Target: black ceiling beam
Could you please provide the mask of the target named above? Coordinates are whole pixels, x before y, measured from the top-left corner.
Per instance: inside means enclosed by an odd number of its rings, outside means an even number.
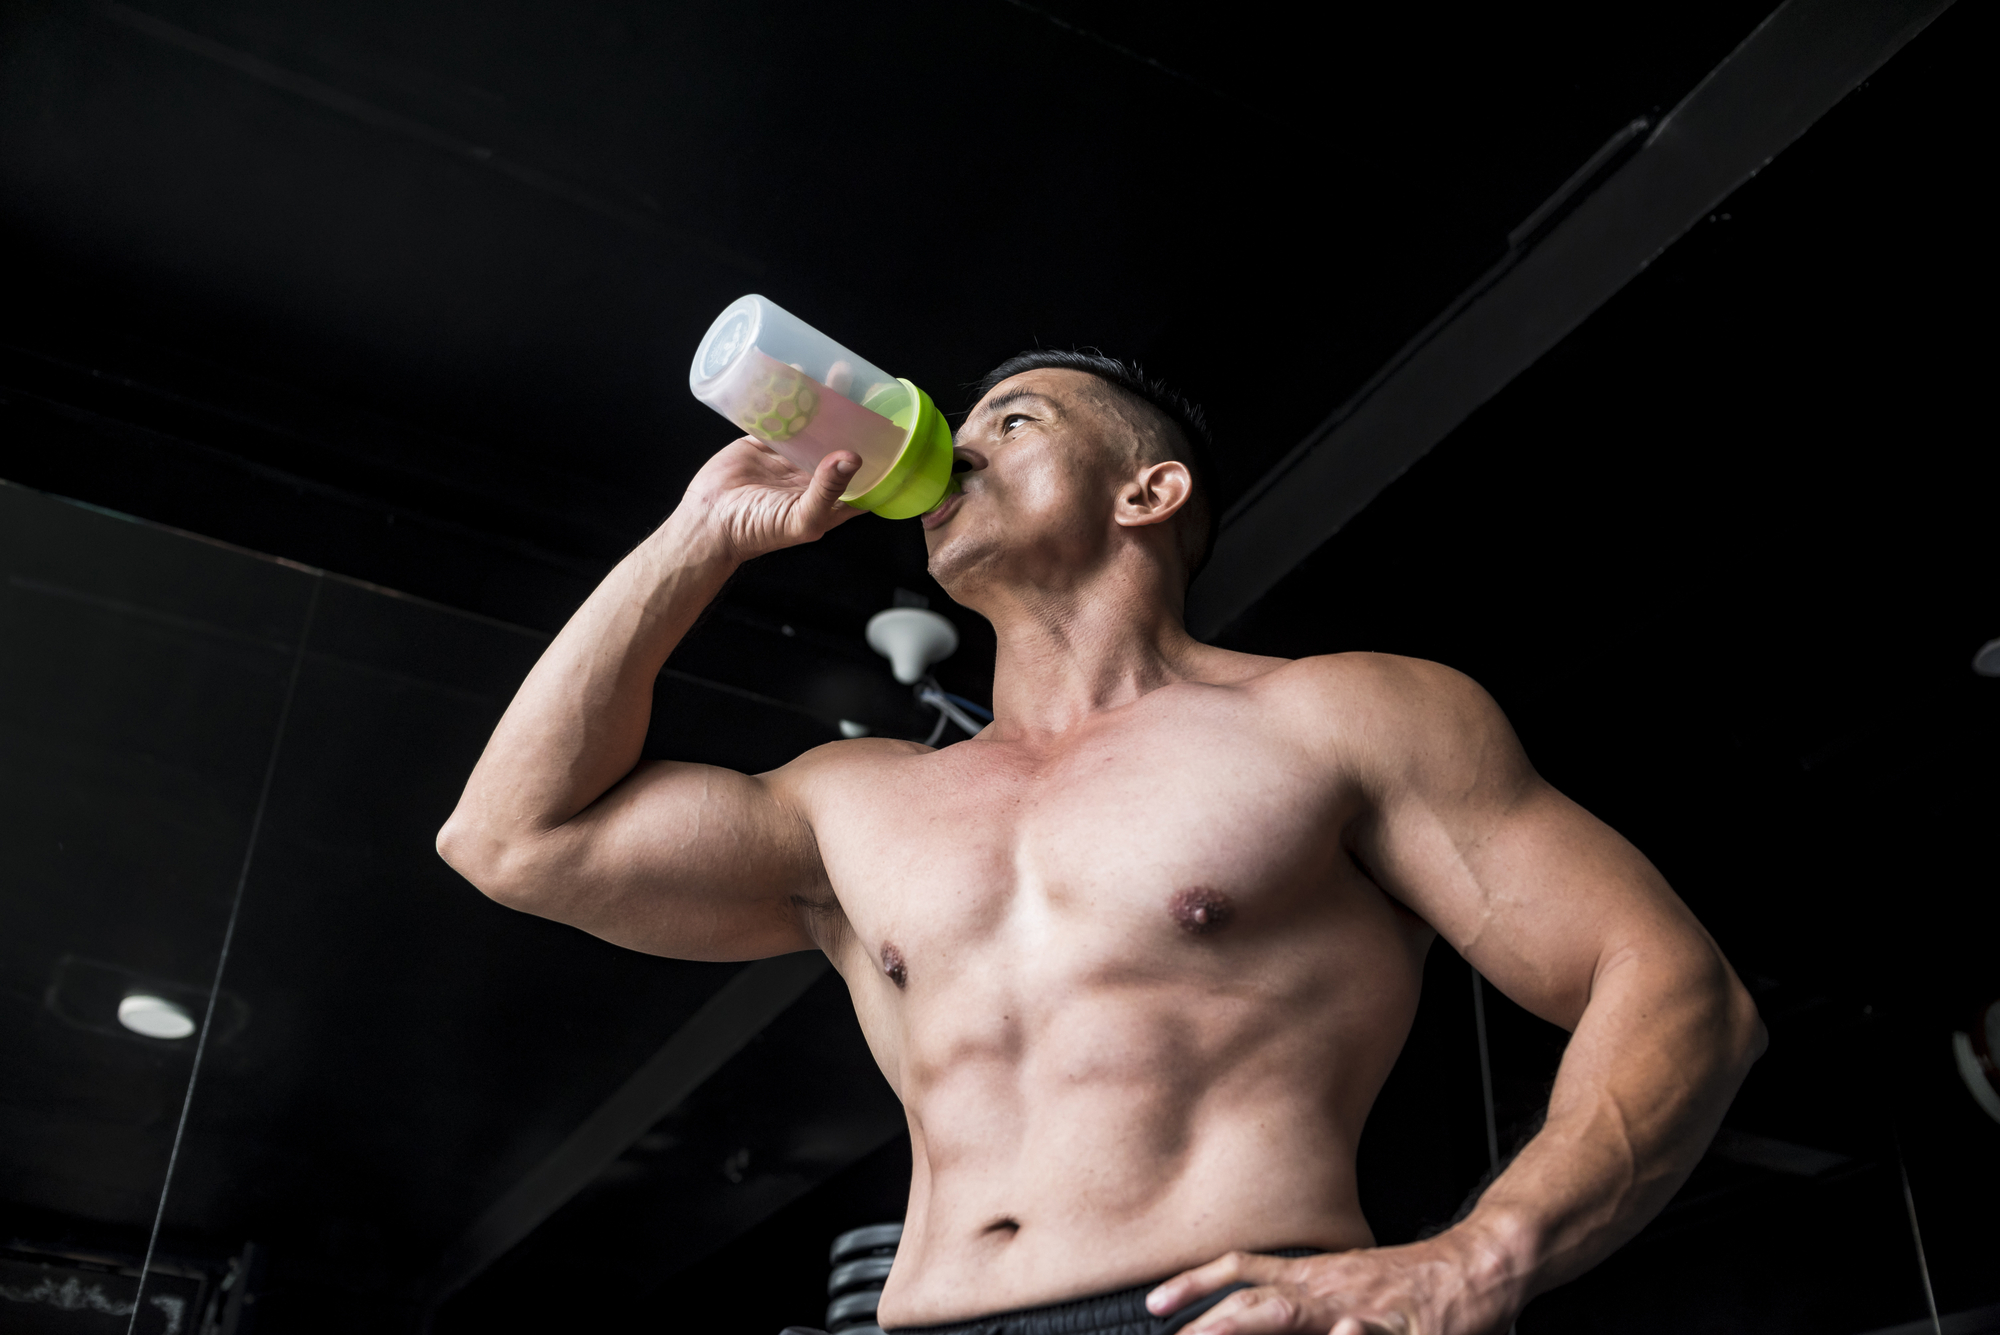
[[[737,974],[670,1038],[623,1086],[585,1119],[556,1150],[497,1199],[459,1239],[447,1248],[418,1285],[417,1301],[429,1312],[480,1274],[583,1189],[794,1002],[829,968],[829,962],[814,950],[758,961]]]
[[[1225,516],[1214,556],[1191,590],[1187,624],[1204,639],[1222,631],[1473,412],[1554,346],[1949,7],[1950,0],[1786,0],[1657,125],[1629,124],[1509,237],[1509,253],[1266,475]]]

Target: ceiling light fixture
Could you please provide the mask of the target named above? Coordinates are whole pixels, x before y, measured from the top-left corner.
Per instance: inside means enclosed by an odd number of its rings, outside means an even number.
[[[915,684],[931,665],[952,655],[958,646],[959,638],[954,625],[942,615],[923,608],[900,606],[876,614],[867,622],[866,637],[869,646],[882,656],[890,659],[896,680],[906,685]]]
[[[2000,1062],[1996,1062],[1996,1049],[2000,1049],[2000,1000],[1996,1000],[1983,1009],[1971,1032],[1957,1031],[1952,1034],[1954,1054],[1960,1076],[1980,1107],[1996,1121],[2000,1123]]]
[[[188,1010],[173,1002],[152,994],[136,993],[125,997],[120,1001],[117,1012],[120,1023],[129,1030],[147,1037],[168,1040],[184,1039],[194,1033],[197,1027]]]
[[[1980,675],[1991,677],[2000,677],[2000,639],[1993,639],[1985,643],[1977,652],[1973,660],[1973,670]]]

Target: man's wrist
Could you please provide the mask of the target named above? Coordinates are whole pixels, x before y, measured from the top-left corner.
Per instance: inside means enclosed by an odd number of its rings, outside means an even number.
[[[657,558],[670,567],[714,570],[725,579],[755,553],[746,554],[737,551],[727,527],[708,506],[684,501],[647,540]]]
[[[633,632],[648,643],[656,633],[667,636],[659,650],[662,659],[725,585],[741,563],[720,525],[684,505],[673,513],[621,563],[621,577],[609,580],[599,589],[617,605],[639,612],[644,626]]]
[[[1518,1311],[1535,1292],[1534,1278],[1540,1264],[1541,1242],[1540,1230],[1525,1216],[1507,1207],[1482,1205],[1439,1238],[1450,1238],[1461,1252],[1461,1264],[1473,1287],[1504,1305],[1511,1312]]]

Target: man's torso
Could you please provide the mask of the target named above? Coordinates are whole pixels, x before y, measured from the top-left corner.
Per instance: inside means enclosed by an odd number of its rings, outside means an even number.
[[[903,1246],[881,1308],[886,1325],[932,1323],[1145,1282],[1236,1248],[1351,1247],[1371,1240],[1353,1189],[1353,1151],[1367,1112],[1409,1029],[1430,931],[1376,887],[1346,850],[1344,833],[1367,814],[1364,796],[1342,767],[1337,729],[1300,711],[1327,705],[1298,664],[1223,685],[1173,684],[1096,715],[1046,746],[978,740],[931,754],[881,746],[841,749],[800,786],[839,911],[815,914],[817,933],[846,977],[871,1047],[910,1114],[915,1175]]]

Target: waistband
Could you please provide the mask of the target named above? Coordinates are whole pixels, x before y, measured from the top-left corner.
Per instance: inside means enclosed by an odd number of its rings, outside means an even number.
[[[1236,1291],[1252,1286],[1242,1283],[1232,1284],[1189,1304],[1164,1317],[1153,1316],[1145,1307],[1145,1296],[1171,1275],[1160,1280],[1113,1292],[933,1326],[898,1326],[884,1335],[1173,1335]],[[1291,1258],[1322,1254],[1318,1248],[1282,1248],[1263,1254]]]

